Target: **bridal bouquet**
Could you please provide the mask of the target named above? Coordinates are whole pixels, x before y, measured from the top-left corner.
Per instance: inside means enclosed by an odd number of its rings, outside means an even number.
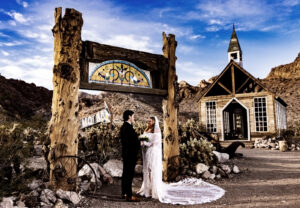
[[[143,134],[139,136],[139,140],[142,141],[144,141],[149,142],[149,138],[144,134]]]

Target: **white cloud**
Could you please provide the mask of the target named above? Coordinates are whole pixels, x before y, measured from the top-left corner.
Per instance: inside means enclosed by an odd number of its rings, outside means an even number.
[[[0,37],[7,37],[5,38],[10,37],[2,32],[0,32]],[[1,22],[1,21],[0,20],[0,22]]]
[[[222,27],[218,26],[208,26],[210,27],[206,27],[205,30],[209,32],[216,32],[222,29]]]
[[[255,16],[259,15],[260,16],[265,14],[267,12],[264,10],[267,6],[259,1],[237,0],[212,0],[210,1],[206,1],[202,3],[199,3],[197,7],[199,9],[203,12],[205,16],[210,18],[221,17],[236,17]]]
[[[17,3],[25,8],[29,7],[28,6],[28,2],[19,0],[16,0]]]
[[[109,39],[105,40],[105,43],[116,46],[128,48],[142,51],[153,52],[150,46],[151,45],[150,40],[150,38],[146,36],[138,36],[134,35],[130,34],[132,35],[117,35],[113,36]]]
[[[199,34],[197,35],[193,35],[188,38],[191,40],[199,39],[203,39],[206,37],[203,35]]]
[[[47,32],[49,33],[43,32],[41,32],[41,31],[37,29],[38,30],[32,30],[28,29],[24,30],[20,29],[22,30],[18,30],[18,32],[21,36],[22,35],[27,38],[34,39],[38,42],[43,43],[52,43],[53,41],[53,36],[52,36],[50,31]]]
[[[159,13],[159,17],[163,17],[164,13],[166,13],[170,11],[173,11],[175,9],[171,8],[164,8],[160,10]]]
[[[25,82],[34,83],[38,86],[42,86],[46,87],[49,89],[53,88],[52,87],[52,83],[51,83],[53,60],[49,58],[51,57],[43,56],[27,56],[29,57],[21,58],[15,58],[9,59],[9,57],[5,58],[0,58],[0,70],[1,74],[7,78],[21,79],[27,81]]]
[[[26,18],[23,16],[24,15],[20,13],[15,11],[10,11],[12,12],[7,12],[7,14],[11,17],[17,22],[21,23],[22,24],[28,24],[30,20],[30,18]]]
[[[10,55],[7,51],[1,50],[1,53],[5,56],[9,56]]]
[[[24,8],[27,8],[28,7],[28,3],[24,1],[23,0],[23,4],[22,4]]]
[[[25,44],[25,42],[19,41],[14,41],[10,42],[0,42],[0,46],[6,46],[11,47]]]
[[[210,19],[209,22],[209,24],[213,24],[222,25],[224,24],[223,21],[216,19]]]
[[[12,26],[16,26],[16,21],[10,20],[7,22]]]
[[[202,65],[195,62],[182,62],[178,61],[176,65],[176,69],[181,78],[181,80],[184,80],[193,85],[196,85],[200,83],[200,81],[204,79],[207,80],[213,76],[213,73],[210,71],[216,71],[215,69],[211,69],[211,67],[203,66]]]
[[[283,5],[286,6],[291,6],[292,7],[297,5],[300,4],[300,0],[283,0]]]

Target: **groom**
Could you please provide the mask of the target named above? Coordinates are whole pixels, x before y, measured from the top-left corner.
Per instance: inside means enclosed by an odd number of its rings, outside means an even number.
[[[133,128],[132,124],[134,123],[134,112],[130,110],[126,110],[123,114],[123,118],[124,122],[121,128],[120,133],[121,140],[122,144],[122,153],[123,163],[122,186],[122,198],[126,199],[127,201],[136,202],[140,201],[140,199],[132,195],[132,183],[134,175],[138,152],[140,148],[140,143],[138,139],[138,135],[137,134]]]

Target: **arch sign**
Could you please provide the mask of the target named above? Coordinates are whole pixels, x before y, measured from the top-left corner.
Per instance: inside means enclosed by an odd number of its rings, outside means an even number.
[[[99,64],[89,62],[89,83],[99,83],[119,85],[139,87],[146,88],[152,88],[150,73],[149,71],[143,70],[131,63],[126,61],[120,60],[112,60],[108,61],[105,61]]]
[[[145,94],[151,95],[166,96],[168,93],[168,82],[169,60],[163,55],[144,52],[107,45],[89,41],[82,41],[82,50],[80,56],[80,89],[96,90],[105,91],[130,93]]]

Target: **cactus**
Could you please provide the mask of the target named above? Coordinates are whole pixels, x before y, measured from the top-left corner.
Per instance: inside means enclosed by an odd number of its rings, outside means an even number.
[[[204,163],[207,165],[211,165],[215,162],[214,157],[213,150],[214,152],[215,148],[212,143],[201,137],[199,133],[197,133],[201,131],[201,127],[198,124],[198,123],[191,119],[181,126],[180,127],[181,135],[180,154],[180,158],[182,173],[187,173],[189,168],[190,171],[194,171],[195,165],[198,163]]]

